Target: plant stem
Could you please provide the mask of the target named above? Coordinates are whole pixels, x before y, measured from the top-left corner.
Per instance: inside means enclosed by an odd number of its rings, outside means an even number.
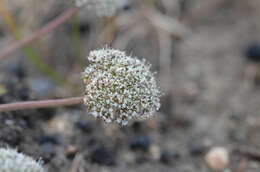
[[[33,48],[34,47],[28,46],[27,46],[23,48],[27,56],[38,69],[39,70],[48,77],[50,78],[57,83],[61,85],[66,84],[67,84],[65,78],[60,75],[56,72],[47,64],[44,61]],[[3,0],[0,0],[0,15],[3,19],[4,22],[8,27],[11,33],[17,41],[22,39],[20,31],[18,26],[17,25],[15,20],[10,11],[7,9],[6,8],[4,3]]]
[[[0,112],[12,111],[17,110],[31,109],[42,108],[46,108],[63,106],[67,106],[79,104],[83,103],[83,97],[75,97],[73,98],[56,99],[52,100],[32,101],[29,101],[13,103],[5,104],[0,105]]]
[[[77,63],[81,66],[80,67],[84,68],[85,64],[85,60],[82,57],[82,47],[81,34],[79,28],[79,22],[77,18],[75,17],[74,16],[74,21],[72,27],[72,36],[73,44],[76,55],[76,59]]]
[[[24,47],[25,46],[42,37],[56,28],[67,21],[69,19],[75,15],[79,10],[81,8],[76,7],[72,7],[62,14],[61,16],[54,20],[49,23],[38,31],[34,33],[26,38],[22,40],[17,42],[6,49],[0,55],[0,60],[8,56],[17,50]]]

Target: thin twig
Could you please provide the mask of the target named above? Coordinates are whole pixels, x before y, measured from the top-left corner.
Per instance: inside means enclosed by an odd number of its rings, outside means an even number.
[[[49,23],[38,31],[27,37],[26,38],[19,41],[9,47],[3,51],[4,52],[0,54],[0,60],[6,57],[7,57],[17,50],[22,48],[36,40],[42,37],[56,28],[67,21],[69,19],[75,15],[79,10],[81,8],[77,7],[72,7],[62,14],[61,16],[54,20]]]
[[[78,170],[79,164],[80,166],[80,162],[82,159],[82,155],[81,154],[77,154],[74,159],[72,165],[72,166],[69,172],[77,172]]]
[[[144,8],[143,13],[143,14],[153,26],[166,32],[167,32],[173,36],[179,38],[179,37],[181,38],[186,35],[192,32],[191,31],[186,25],[185,25],[176,19],[170,17],[166,15],[164,15],[152,9]]]
[[[51,100],[33,101],[29,101],[13,103],[5,104],[0,105],[0,112],[10,111],[28,109],[43,108],[56,107],[63,106],[67,106],[79,104],[83,103],[83,97],[73,97],[75,98],[71,98],[57,99]]]
[[[248,158],[253,160],[260,161],[260,151],[256,148],[248,146],[238,146],[240,147],[236,148],[236,151],[242,155],[246,156]]]

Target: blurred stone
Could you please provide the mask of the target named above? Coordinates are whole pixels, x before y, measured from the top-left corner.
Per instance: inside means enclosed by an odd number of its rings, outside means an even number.
[[[74,132],[73,123],[73,115],[72,117],[71,113],[66,113],[64,114],[60,114],[56,116],[49,121],[48,120],[48,124],[45,129],[49,132],[52,133],[59,133],[65,135],[72,135]]]
[[[210,150],[206,155],[205,159],[209,167],[214,170],[219,170],[219,171],[223,170],[228,166],[229,162],[229,154],[227,149],[223,147],[214,147],[210,149]]]
[[[141,131],[142,129],[142,127],[141,122],[137,121],[134,121],[131,127],[132,127],[133,131],[137,133]]]
[[[160,147],[158,145],[154,145],[154,144],[150,146],[149,150],[149,154],[150,154],[152,159],[156,161],[160,159],[161,155]]]
[[[0,136],[0,141],[8,144],[9,146],[16,147],[23,141],[23,136],[20,129],[17,128],[13,130],[7,130],[9,129],[5,130],[1,129]]]
[[[74,158],[74,157],[78,151],[76,146],[74,145],[69,145],[66,150],[66,156],[69,158]]]
[[[256,42],[252,42],[254,43],[250,43],[246,50],[245,55],[248,60],[254,62],[259,63],[260,61],[260,43]]]
[[[205,138],[201,139],[203,138],[197,139],[191,138],[188,144],[188,149],[189,153],[193,156],[197,156],[201,155],[212,145],[212,141],[209,139]],[[199,137],[200,136],[196,137],[199,138]]]
[[[82,131],[88,133],[92,132],[94,127],[91,123],[85,120],[80,120],[76,122],[75,125],[75,126],[81,130]]]
[[[9,125],[10,126],[15,124],[15,122],[13,121],[14,120],[8,119],[4,121],[6,125]]]
[[[105,147],[103,146],[97,146],[93,151],[91,154],[91,161],[99,164],[110,166],[112,166],[116,164],[115,155]]]
[[[42,147],[42,151],[47,154],[53,154],[54,151],[54,147],[53,143],[47,142],[45,143],[40,147]]]
[[[30,89],[27,87],[23,87],[19,88],[17,92],[18,92],[18,95],[21,100],[25,101],[30,99]]]
[[[84,22],[80,23],[79,27],[79,31],[81,35],[82,36],[83,36],[89,33],[90,31],[90,27],[89,23],[85,23]]]
[[[180,156],[178,152],[166,150],[163,150],[161,154],[160,161],[165,164],[171,164],[173,160],[178,159]]]
[[[200,155],[204,153],[206,149],[205,145],[204,145],[201,143],[192,143],[188,144],[188,149],[190,154],[194,156],[196,156]]]
[[[50,161],[51,161],[51,160],[55,154],[54,144],[50,142],[45,142],[45,143],[41,145],[42,156],[43,160],[47,162]]]
[[[152,142],[149,136],[139,136],[135,138],[132,138],[134,139],[130,141],[129,145],[132,150],[140,150],[147,151],[149,148]]]
[[[133,164],[135,161],[135,154],[133,152],[127,151],[129,152],[124,152],[123,155],[124,161],[128,163],[129,164]]]
[[[42,144],[47,143],[55,144],[59,144],[59,142],[57,136],[53,135],[44,135],[46,136],[42,136],[40,140],[41,145]]]

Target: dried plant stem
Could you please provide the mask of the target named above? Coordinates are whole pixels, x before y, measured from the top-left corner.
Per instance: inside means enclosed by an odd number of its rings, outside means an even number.
[[[75,97],[73,98],[56,99],[52,100],[32,101],[29,101],[13,103],[5,104],[0,105],[0,112],[10,111],[19,110],[30,109],[43,108],[56,107],[63,106],[67,106],[79,104],[83,103],[83,97]]]
[[[17,50],[24,47],[29,44],[38,39],[42,37],[56,28],[65,22],[72,17],[78,12],[80,8],[76,7],[72,7],[62,14],[61,16],[54,20],[49,23],[38,31],[34,33],[26,38],[17,42],[6,49],[0,55],[0,60],[8,56]]]
[[[64,77],[60,75],[55,71],[47,64],[44,61],[34,49],[34,48],[28,45],[29,46],[24,47],[23,49],[29,59],[37,68],[40,71],[48,77],[57,83],[62,85],[67,83]],[[8,27],[11,33],[14,37],[17,40],[21,40],[21,34],[19,27],[18,27],[14,18],[11,12],[6,8],[4,3],[3,0],[0,0],[0,16],[6,24]]]

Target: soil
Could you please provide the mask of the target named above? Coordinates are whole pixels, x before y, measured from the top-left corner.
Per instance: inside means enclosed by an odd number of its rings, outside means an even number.
[[[25,52],[20,50],[0,62],[0,103],[63,97],[77,96],[82,94],[83,85],[80,79],[80,74],[86,64],[85,57],[91,49],[107,46],[121,49],[138,57],[145,58],[153,64],[153,70],[159,71],[157,75],[163,94],[161,100],[162,106],[156,117],[143,121],[132,122],[126,127],[109,124],[99,121],[88,115],[85,107],[80,105],[71,107],[29,110],[0,113],[0,147],[10,147],[31,156],[37,160],[42,161],[47,171],[52,172],[78,171],[105,172],[129,172],[134,171],[169,172],[209,172],[213,170],[208,167],[204,157],[210,148],[218,146],[224,147],[228,150],[230,159],[226,171],[241,172],[245,171],[258,172],[260,168],[260,67],[260,25],[259,18],[260,2],[256,1],[234,0],[202,0],[198,1],[186,0],[158,0],[155,7],[151,7],[143,1],[133,1],[118,13],[114,20],[100,19],[94,16],[90,17],[84,9],[74,18],[32,46],[35,51],[57,72],[76,87],[65,84],[59,85],[41,72],[27,57]],[[51,0],[47,0],[36,4],[29,0],[27,5],[19,0],[12,0],[12,3],[6,1],[7,7],[14,16],[20,29],[24,36],[30,33],[54,18],[72,5],[67,2],[55,3]],[[4,20],[0,20],[0,51],[15,41],[10,31]],[[77,25],[79,29],[80,39],[76,39],[73,29]],[[160,15],[155,18],[154,13]],[[33,5],[30,9],[28,4]],[[149,7],[153,9],[150,13]]]

